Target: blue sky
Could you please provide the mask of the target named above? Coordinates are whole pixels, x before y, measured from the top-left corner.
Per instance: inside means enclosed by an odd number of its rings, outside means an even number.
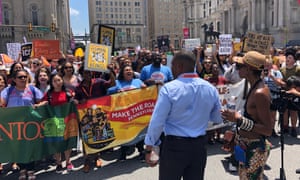
[[[88,11],[88,0],[70,0],[70,15],[71,27],[74,35],[84,35],[85,31],[85,28],[87,33],[89,32],[89,28]]]

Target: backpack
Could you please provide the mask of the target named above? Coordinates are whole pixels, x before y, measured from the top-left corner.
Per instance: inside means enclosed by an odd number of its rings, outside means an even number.
[[[29,88],[33,95],[34,104],[35,102],[36,104],[36,93],[34,87],[35,86],[29,85]],[[10,95],[15,87],[14,86],[10,86],[8,90],[7,96],[6,103],[8,103]]]

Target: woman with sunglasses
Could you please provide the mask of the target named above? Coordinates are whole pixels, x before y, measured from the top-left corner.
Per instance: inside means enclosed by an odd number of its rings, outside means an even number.
[[[0,104],[2,104],[2,106],[9,107],[30,106],[32,106],[40,102],[43,96],[43,93],[37,88],[31,85],[29,85],[27,80],[29,76],[27,71],[25,70],[19,70],[12,74],[12,82],[10,87],[6,87],[1,93],[0,100]],[[25,180],[27,175],[29,179],[33,180],[35,179],[34,170],[34,162],[29,162],[31,163],[18,163],[21,170],[20,173],[19,180]],[[24,152],[19,152],[22,153]]]
[[[76,87],[79,85],[80,81],[76,75],[74,74],[75,70],[73,65],[74,64],[69,61],[66,62],[66,63],[62,65],[61,73],[62,73],[63,78],[65,87],[73,91],[75,91]]]
[[[31,81],[29,82],[34,83],[35,81],[35,75],[38,70],[41,66],[42,64],[41,60],[37,58],[32,58],[34,59],[30,59],[29,62],[29,68],[25,68],[28,72],[30,75],[30,79]]]

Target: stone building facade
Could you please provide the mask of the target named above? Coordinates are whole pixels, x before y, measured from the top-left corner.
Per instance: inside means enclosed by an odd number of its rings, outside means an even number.
[[[60,47],[63,52],[70,48],[70,39],[71,35],[69,11],[69,0],[2,0],[1,8],[2,12],[2,23],[0,26],[0,53],[7,53],[6,43],[20,42],[24,42],[24,36],[28,42],[32,41],[34,39],[56,39],[60,40]],[[55,23],[55,30],[53,33],[51,30],[52,23]],[[30,21],[32,26],[32,31],[29,31],[29,25]]]
[[[176,49],[180,48],[180,42],[183,37],[184,18],[183,3],[179,0],[148,0],[148,20],[149,40],[150,48],[153,48],[158,43],[156,39],[160,36],[168,36],[171,45],[172,43]]]
[[[272,35],[275,41],[273,46],[282,47],[290,40],[300,39],[300,5],[297,0],[222,0],[182,0],[185,13],[185,26],[189,28],[192,37],[199,37],[204,40],[204,30],[200,27],[204,24],[209,24],[213,22],[214,30],[223,33],[228,33],[233,34],[233,37],[241,37],[247,33],[248,31]]]
[[[146,39],[147,35],[147,18],[146,20],[147,12],[147,0],[137,0],[133,1],[123,0],[109,0],[111,1],[103,0],[89,0],[88,3],[89,10],[89,14],[90,34],[92,42],[97,42],[99,33],[99,25],[104,25],[115,28],[115,48],[119,48],[134,47],[138,45],[142,47],[147,47],[148,43]]]

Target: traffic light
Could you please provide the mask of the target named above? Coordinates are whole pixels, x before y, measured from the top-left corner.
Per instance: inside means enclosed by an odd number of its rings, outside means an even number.
[[[28,25],[28,31],[31,32],[33,30],[32,23],[33,22],[29,22]]]
[[[51,24],[51,31],[54,32],[56,31],[56,25],[53,21]]]

